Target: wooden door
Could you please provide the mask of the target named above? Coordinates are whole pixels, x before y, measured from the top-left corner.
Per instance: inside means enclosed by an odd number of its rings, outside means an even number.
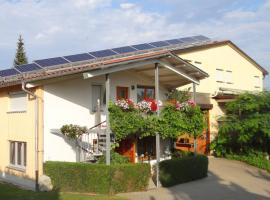
[[[130,162],[135,163],[135,143],[133,139],[124,139],[126,140],[122,140],[119,144],[119,146],[120,147],[116,148],[116,152],[128,158]]]

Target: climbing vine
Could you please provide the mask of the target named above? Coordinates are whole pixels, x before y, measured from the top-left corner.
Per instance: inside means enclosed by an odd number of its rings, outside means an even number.
[[[193,137],[197,138],[196,137],[201,134],[204,128],[204,119],[203,114],[200,109],[193,101],[189,100],[181,103],[178,101],[174,101],[166,102],[162,109],[159,117],[155,114],[156,110],[156,102],[153,100],[144,100],[144,102],[140,102],[136,105],[129,100],[121,100],[123,104],[119,104],[119,102],[111,103],[109,107],[110,117],[110,124],[112,131],[115,135],[116,141],[120,141],[131,135],[137,134],[136,135],[141,138],[149,136],[153,136],[159,133],[162,138],[176,138],[182,134],[187,133]],[[127,106],[129,103],[130,107]]]

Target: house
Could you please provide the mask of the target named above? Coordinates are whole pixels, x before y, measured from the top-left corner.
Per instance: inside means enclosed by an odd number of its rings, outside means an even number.
[[[67,56],[36,60],[32,63],[0,71],[0,144],[1,148],[0,155],[0,179],[27,186],[31,188],[37,187],[38,177],[43,174],[43,162],[52,160],[77,162],[89,160],[98,155],[107,148],[104,143],[105,136],[109,136],[109,125],[106,121],[108,102],[123,98],[131,98],[135,103],[145,98],[158,98],[163,101],[170,90],[192,84],[193,96],[209,118],[209,125],[201,142],[204,150],[209,142],[212,119],[212,109],[218,110],[212,99],[214,90],[207,90],[208,78],[211,83],[216,79],[212,77],[212,68],[220,67],[227,72],[227,66],[232,67],[238,66],[245,70],[248,76],[245,82],[252,82],[254,77],[258,75],[261,80],[267,72],[245,54],[233,48],[230,41],[225,43],[211,40],[203,36],[189,37],[134,45]],[[134,162],[139,160],[152,159],[159,155],[155,153],[156,139],[152,137],[141,140],[134,138],[123,141],[117,151],[127,156]],[[66,124],[74,124],[85,126],[89,129],[89,133],[84,134],[80,141],[69,140],[60,133],[60,128]],[[161,159],[167,156],[167,150],[171,148],[171,141],[160,140],[160,155]],[[244,89],[240,80],[234,82],[233,86],[237,84],[234,89]],[[243,76],[235,70],[231,69],[236,80]],[[191,144],[185,141],[176,143],[176,147]],[[215,97],[223,96],[221,88],[215,93]],[[233,59],[230,64],[226,58],[227,54]],[[259,85],[262,89],[262,80]],[[196,93],[196,88],[201,93]],[[217,50],[221,45],[221,51]]]

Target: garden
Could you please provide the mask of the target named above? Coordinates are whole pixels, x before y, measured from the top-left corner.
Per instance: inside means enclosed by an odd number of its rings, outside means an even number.
[[[189,91],[180,91],[174,90],[168,95],[168,99],[164,102],[157,102],[152,99],[146,99],[136,104],[129,99],[122,99],[115,102],[111,102],[109,106],[110,120],[110,127],[114,135],[114,142],[111,147],[111,166],[105,165],[105,155],[100,157],[96,164],[82,163],[54,162],[46,162],[44,167],[46,175],[51,177],[54,188],[62,191],[89,192],[108,194],[113,194],[121,192],[126,192],[147,190],[148,185],[151,174],[150,164],[146,163],[137,163],[135,164],[129,163],[127,158],[115,152],[115,148],[119,147],[119,143],[124,139],[135,136],[140,139],[158,134],[164,139],[169,138],[174,140],[183,134],[188,134],[194,138],[195,146],[197,137],[202,133],[205,126],[204,117],[200,107],[196,105],[194,101],[190,100]],[[193,153],[186,153],[177,151],[172,154],[172,159],[160,162],[160,182],[165,187],[202,178],[207,176],[208,164],[208,160],[206,156]],[[70,139],[78,139],[87,129],[76,125],[65,125],[61,128],[61,132]],[[158,107],[160,107],[160,113]]]
[[[216,156],[230,159],[239,160],[266,170],[270,173],[270,162],[269,158],[270,150],[270,92],[265,91],[260,93],[246,93],[238,96],[235,101],[230,102],[226,104],[226,115],[221,118],[221,123],[219,129],[218,137],[211,143],[211,148]]]

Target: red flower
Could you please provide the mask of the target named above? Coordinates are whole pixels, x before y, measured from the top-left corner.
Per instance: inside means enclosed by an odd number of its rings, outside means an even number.
[[[151,100],[150,103],[151,101],[151,110],[152,112],[156,112],[157,110],[157,104],[155,100]]]

